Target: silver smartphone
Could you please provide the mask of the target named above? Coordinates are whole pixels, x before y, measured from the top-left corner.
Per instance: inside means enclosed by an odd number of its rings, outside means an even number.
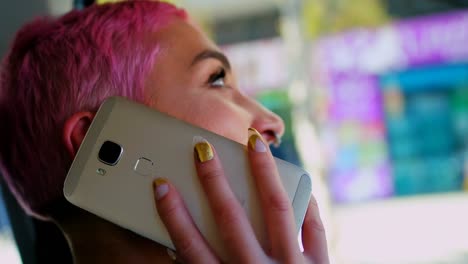
[[[225,171],[229,184],[245,211],[261,244],[266,243],[266,228],[264,223],[254,180],[251,175],[245,146],[204,129],[192,125],[145,106],[120,97],[111,97],[101,105],[82,143],[65,180],[64,195],[69,202],[115,224],[173,249],[175,249],[166,230],[157,213],[153,196],[152,181],[158,177],[165,177],[175,186],[182,196],[189,212],[198,228],[212,247],[223,259],[226,255],[219,234],[211,212],[196,173],[193,151],[195,137],[202,137],[214,146]],[[298,233],[302,224],[311,194],[311,178],[303,169],[280,159],[275,159],[285,189],[291,201]]]

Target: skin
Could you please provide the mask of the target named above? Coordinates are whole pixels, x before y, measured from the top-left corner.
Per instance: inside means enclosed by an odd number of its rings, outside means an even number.
[[[240,92],[232,70],[217,46],[211,41],[192,23],[176,20],[164,29],[148,36],[148,41],[158,42],[162,50],[146,83],[145,98],[148,105],[161,111],[246,145],[249,137],[248,128],[252,127],[258,130],[261,142],[266,145],[272,142],[274,133],[282,135],[284,131],[284,124],[280,118]],[[305,255],[298,251],[292,209],[279,179],[277,170],[270,152],[256,152],[250,149],[249,158],[258,186],[266,186],[260,190],[262,203],[271,242],[270,249],[266,253],[256,240],[241,207],[235,199],[226,181],[216,155],[212,160],[205,162],[194,159],[203,188],[207,194],[218,225],[225,235],[225,244],[235,263],[279,261],[293,263],[309,262],[318,263],[328,263],[325,235],[315,202],[310,203],[303,228]],[[171,262],[164,247],[116,226],[78,208],[73,208],[67,217],[54,219],[64,232],[69,242],[76,263],[162,263]],[[176,189],[170,183],[164,182],[168,190],[163,196],[156,195],[155,200],[159,214],[166,226],[177,249],[178,258],[191,263],[218,263],[219,258],[206,243],[194,225]],[[66,123],[63,134],[63,141],[71,156],[75,156],[95,113],[81,112],[72,116]],[[229,208],[222,211],[218,208]]]
[[[250,98],[242,94],[238,88],[234,75],[229,65],[223,65],[222,59],[210,57],[211,56],[225,56],[215,52],[219,52],[219,48],[193,25],[179,20],[159,32],[155,37],[161,44],[162,52],[150,76],[147,87],[147,95],[149,105],[161,111],[246,145],[247,139],[247,131],[249,127],[254,127],[259,131],[269,140],[273,140],[271,132],[275,132],[282,136],[284,129],[284,125],[281,118],[266,109]],[[224,68],[226,75],[224,86],[214,86],[209,81],[211,76]],[[206,54],[205,58],[194,61],[201,54]]]

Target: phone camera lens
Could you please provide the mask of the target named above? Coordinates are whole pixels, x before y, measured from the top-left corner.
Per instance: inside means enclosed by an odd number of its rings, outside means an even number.
[[[117,164],[120,158],[123,151],[122,147],[118,144],[111,141],[105,141],[102,145],[99,151],[98,157],[100,161],[106,164],[113,166]]]

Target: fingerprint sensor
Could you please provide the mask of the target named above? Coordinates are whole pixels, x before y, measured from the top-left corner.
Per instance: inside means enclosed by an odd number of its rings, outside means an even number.
[[[144,176],[148,176],[153,174],[153,169],[154,165],[152,161],[146,158],[144,158],[142,157],[136,161],[136,163],[134,167],[134,171],[139,174]]]

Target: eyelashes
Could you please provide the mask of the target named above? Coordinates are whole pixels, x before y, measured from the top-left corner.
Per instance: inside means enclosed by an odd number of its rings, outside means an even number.
[[[226,86],[226,71],[224,68],[220,67],[216,72],[211,75],[210,76],[208,82],[209,86],[215,88],[222,88]]]

